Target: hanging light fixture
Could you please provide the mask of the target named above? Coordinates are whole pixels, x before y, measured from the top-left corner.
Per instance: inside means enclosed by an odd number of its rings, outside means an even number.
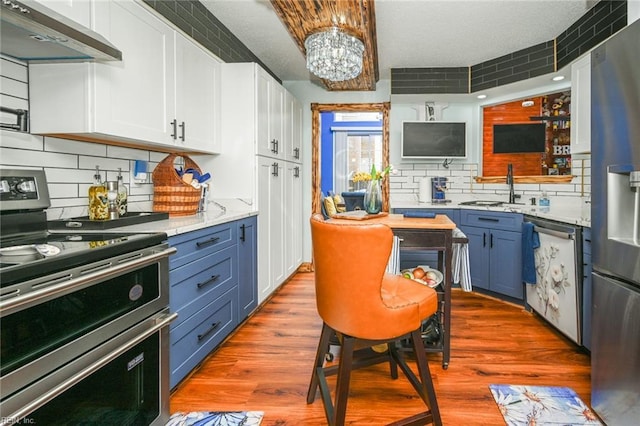
[[[334,26],[311,34],[307,38],[305,42],[307,66],[309,71],[321,78],[336,82],[348,80],[355,78],[362,72],[362,59],[364,48],[362,41],[355,37]]]

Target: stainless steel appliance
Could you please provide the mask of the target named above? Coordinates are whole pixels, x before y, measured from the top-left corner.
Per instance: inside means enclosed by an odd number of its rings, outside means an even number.
[[[0,424],[80,424],[105,421],[111,424],[165,424],[168,419],[169,377],[168,350],[169,323],[177,316],[168,313],[168,257],[176,250],[168,247],[166,234],[81,233],[68,231],[53,233],[48,230],[45,209],[50,205],[44,172],[37,170],[6,170],[0,170],[0,340]]]
[[[591,59],[592,211],[593,300],[592,305],[592,394],[591,403],[594,410],[610,426],[637,424],[640,414],[640,105],[640,20],[629,25],[592,52]]]
[[[3,0],[0,4],[0,28],[2,43],[0,43],[1,53],[25,61],[49,62],[105,61],[122,60],[122,53],[99,34],[63,16],[44,6],[41,1],[23,0]]]
[[[578,260],[582,258],[580,250],[581,233],[580,229],[566,224],[534,217],[526,216],[525,221],[533,223],[534,229],[539,235],[540,246],[534,251],[536,274],[536,284],[526,284],[526,304],[574,342],[581,345],[581,317],[582,271],[577,269]]]

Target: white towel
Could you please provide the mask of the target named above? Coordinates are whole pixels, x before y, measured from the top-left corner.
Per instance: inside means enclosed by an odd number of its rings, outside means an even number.
[[[398,275],[401,272],[399,267],[400,263],[399,255],[400,257],[400,248],[399,250],[400,242],[400,238],[394,235],[393,241],[392,248],[387,267],[386,272],[392,274]]]
[[[453,271],[453,283],[459,283],[464,291],[472,291],[471,277],[470,274],[469,260],[468,243],[454,243],[453,246],[452,267]],[[459,228],[455,228],[453,232],[453,238],[466,238],[466,236]]]

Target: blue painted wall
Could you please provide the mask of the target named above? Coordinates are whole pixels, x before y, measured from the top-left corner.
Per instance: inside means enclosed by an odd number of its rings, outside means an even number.
[[[382,121],[361,121],[335,122],[335,114],[332,112],[321,112],[321,126],[320,130],[321,140],[321,150],[320,154],[321,158],[321,189],[323,194],[326,195],[328,191],[333,191],[334,184],[333,181],[333,170],[334,166],[333,157],[333,150],[334,138],[332,128],[341,127],[355,128],[360,127],[378,127],[382,128]]]

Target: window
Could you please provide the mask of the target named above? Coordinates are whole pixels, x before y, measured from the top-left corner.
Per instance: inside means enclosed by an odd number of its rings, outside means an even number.
[[[349,160],[348,167],[348,173],[349,179],[348,186],[350,191],[364,189],[364,182],[354,182],[353,177],[359,172],[364,172],[369,173],[374,165],[378,171],[382,169],[382,133],[375,133],[373,134],[351,134],[347,135],[348,155]]]

